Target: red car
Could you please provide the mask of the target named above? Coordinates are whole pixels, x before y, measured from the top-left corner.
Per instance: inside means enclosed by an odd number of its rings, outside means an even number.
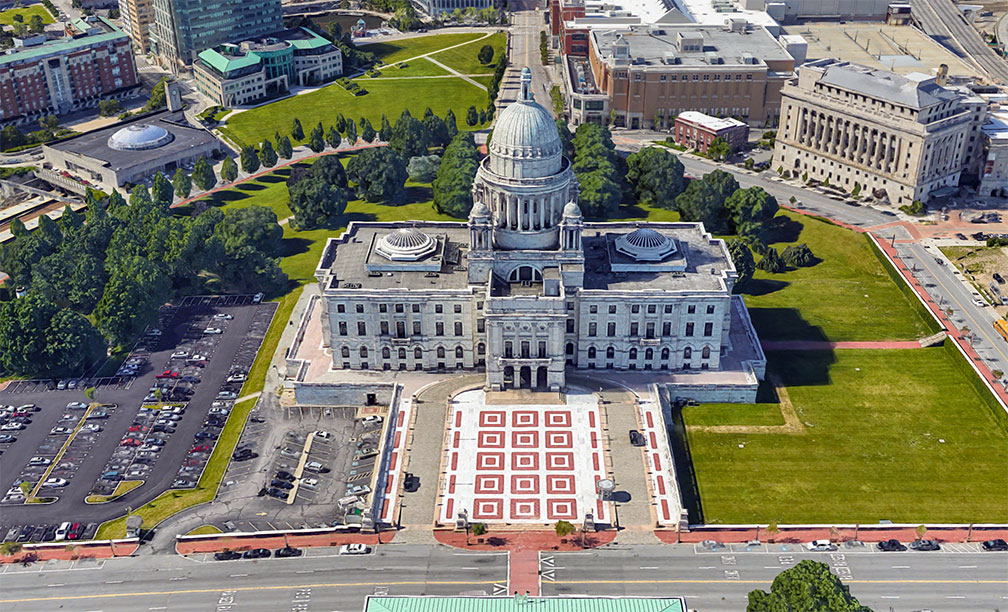
[[[181,375],[178,371],[166,370],[160,374],[159,374],[154,377],[158,379],[173,378],[177,378]]]
[[[142,440],[129,438],[130,439],[123,439],[119,446],[139,446],[143,444]]]
[[[68,532],[67,539],[72,540],[79,539],[83,532],[85,527],[82,523],[74,523]]]
[[[190,453],[194,453],[209,452],[212,448],[208,445],[198,445],[193,447],[190,451]]]
[[[132,425],[134,426],[129,427],[128,432],[140,432],[144,431],[145,427],[138,425]]]

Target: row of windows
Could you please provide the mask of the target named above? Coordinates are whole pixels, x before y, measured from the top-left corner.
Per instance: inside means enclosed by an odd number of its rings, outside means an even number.
[[[654,322],[647,322],[645,326],[645,338],[654,338],[656,328]],[[640,328],[638,322],[630,322],[629,337],[640,337]],[[615,322],[607,322],[606,337],[616,337],[617,327]],[[597,322],[589,322],[587,335],[592,338],[597,336]],[[684,336],[689,337],[694,336],[694,322],[689,322],[685,324]],[[713,330],[713,322],[705,322],[703,334],[706,338],[712,336]],[[671,322],[663,322],[661,336],[671,336]],[[573,326],[570,323],[567,328],[571,331]]]
[[[708,346],[704,346],[701,351],[701,359],[709,359],[711,356],[711,348]],[[606,350],[605,359],[615,359],[615,347],[609,346]],[[628,356],[631,361],[637,360],[639,355],[638,349],[632,348],[628,351]],[[683,349],[683,359],[691,359],[693,356],[693,350],[690,346]],[[587,351],[587,357],[590,359],[596,359],[598,350],[594,347],[589,347]],[[644,350],[644,358],[651,361],[654,357],[654,351],[651,347]],[[660,355],[662,360],[668,360],[670,356],[670,350],[667,348],[662,348]]]
[[[382,347],[381,354],[383,359],[391,359],[391,349],[388,347]],[[464,357],[464,348],[458,345],[454,350],[455,357],[460,359]],[[398,348],[397,355],[399,360],[403,360],[407,359],[407,350],[404,348]],[[435,351],[437,358],[445,358],[446,354],[445,348],[438,346]],[[413,350],[414,355],[414,359],[419,360],[423,359],[423,350],[418,347]],[[363,346],[358,351],[359,355],[362,359],[366,359],[369,354],[368,348]],[[351,354],[350,347],[344,346],[341,350],[341,356],[344,358],[349,358]],[[485,354],[484,344],[479,344],[479,355]]]
[[[405,322],[401,321],[395,322],[396,328],[396,338],[406,338],[406,327]],[[357,321],[357,335],[362,336],[367,335],[367,324],[363,321]],[[340,336],[348,336],[348,326],[346,321],[340,321],[338,324],[338,332]],[[390,335],[390,322],[386,321],[380,321],[380,335]],[[444,322],[435,322],[435,336],[445,336],[445,326]],[[418,336],[422,334],[422,326],[420,321],[414,321],[412,324],[412,335]],[[460,337],[463,335],[463,323],[457,320],[453,325],[454,335]],[[480,331],[483,331],[482,319],[481,319]]]
[[[394,309],[396,313],[405,313],[405,304],[399,303],[394,305]],[[356,313],[365,313],[365,305],[360,303],[354,305]],[[421,312],[421,304],[415,303],[411,305],[411,311],[415,313]],[[382,303],[379,306],[379,313],[388,313],[388,304]],[[346,305],[342,304],[337,304],[337,313],[346,313]],[[457,314],[462,312],[462,308],[461,304],[453,304],[453,311]],[[443,304],[435,304],[435,313],[443,313]]]

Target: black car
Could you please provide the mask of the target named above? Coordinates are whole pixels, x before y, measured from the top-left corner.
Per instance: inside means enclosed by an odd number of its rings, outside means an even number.
[[[268,488],[266,491],[266,495],[279,499],[287,499],[288,495],[286,491],[275,488]]]
[[[254,416],[249,420],[253,423],[265,423],[266,421],[263,417],[255,416]],[[299,550],[297,549],[291,549],[294,550]]]
[[[176,432],[175,428],[168,426],[161,425],[157,425],[151,428],[151,433],[162,433],[171,434]]]
[[[406,472],[404,479],[404,490],[407,492],[415,492],[419,489],[420,485],[420,479],[414,474]]]
[[[232,457],[234,461],[241,461],[253,459],[258,457],[258,454],[247,448],[243,448],[245,449],[240,449],[235,452]]]
[[[890,539],[885,541],[879,542],[877,545],[878,550],[883,551],[889,552],[898,551],[906,551],[907,547],[895,539]]]
[[[203,430],[196,433],[194,437],[197,440],[210,439],[215,440],[220,436],[216,433]]]
[[[254,559],[267,558],[271,556],[271,550],[264,548],[260,548],[256,549],[252,549],[247,551],[242,555],[246,559]]]
[[[47,542],[55,540],[55,534],[58,526],[53,525],[49,525],[45,530],[42,537],[42,541]]]
[[[285,490],[289,490],[293,488],[293,484],[287,481],[279,479],[273,479],[270,484],[270,486],[279,489]]]
[[[287,481],[291,482],[296,479],[292,474],[283,470],[279,470],[281,471],[276,472],[275,477],[278,479]]]
[[[301,556],[304,552],[300,549],[287,546],[283,548],[277,549],[275,552],[275,556],[278,558],[296,557]]]
[[[645,436],[636,430],[629,430],[629,440],[632,446],[638,447],[642,447],[646,445],[646,440]]]
[[[987,551],[1008,551],[1008,543],[1004,539],[995,539],[986,541],[982,543],[982,548]]]
[[[917,540],[909,543],[909,549],[917,551],[937,551],[941,549],[939,543],[935,540]]]
[[[222,561],[234,560],[242,558],[242,554],[238,552],[225,550],[214,554],[215,560]]]

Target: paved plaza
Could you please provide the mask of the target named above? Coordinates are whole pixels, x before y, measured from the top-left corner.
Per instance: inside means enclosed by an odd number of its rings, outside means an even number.
[[[574,391],[566,396],[566,402],[553,405],[487,405],[484,390],[462,392],[452,401],[447,438],[440,521],[452,524],[457,512],[468,511],[470,520],[495,523],[540,524],[566,520],[580,523],[587,513],[592,513],[596,522],[609,523],[611,508],[596,498],[595,482],[607,477],[601,412],[594,394]]]

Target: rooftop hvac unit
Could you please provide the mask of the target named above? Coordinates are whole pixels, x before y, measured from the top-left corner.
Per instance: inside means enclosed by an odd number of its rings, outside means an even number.
[[[721,59],[716,52],[710,51],[705,53],[707,63],[711,65],[717,65],[721,63]]]
[[[680,59],[675,53],[671,52],[667,52],[663,54],[662,62],[667,65],[675,65],[680,63]]]

